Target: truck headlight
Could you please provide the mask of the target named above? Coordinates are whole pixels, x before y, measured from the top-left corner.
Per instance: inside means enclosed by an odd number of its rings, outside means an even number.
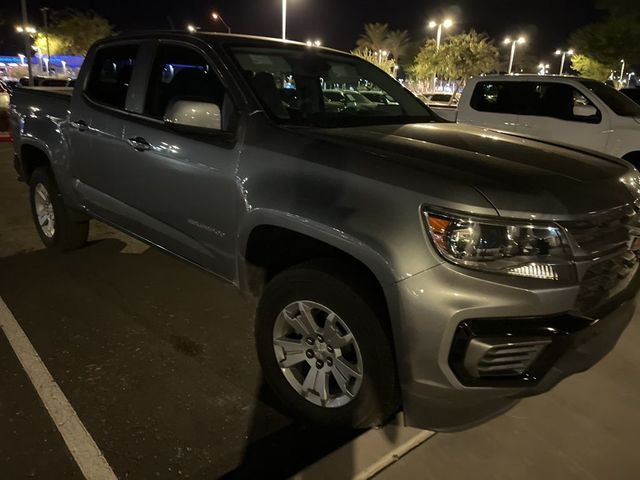
[[[461,266],[478,270],[539,279],[558,280],[572,274],[572,269],[562,230],[554,225],[534,225],[530,223],[477,218],[425,211],[424,216],[428,233],[437,250],[446,260]]]

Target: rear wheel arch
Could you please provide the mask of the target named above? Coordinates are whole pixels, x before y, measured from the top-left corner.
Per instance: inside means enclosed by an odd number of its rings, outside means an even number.
[[[23,144],[20,150],[20,158],[21,172],[23,180],[28,184],[34,171],[39,168],[46,167],[51,168],[51,161],[48,155],[42,148],[29,144]]]

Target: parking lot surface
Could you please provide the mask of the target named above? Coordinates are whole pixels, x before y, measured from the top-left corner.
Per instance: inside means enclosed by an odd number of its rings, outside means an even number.
[[[234,288],[201,271],[93,221],[89,246],[66,255],[44,250],[31,223],[26,185],[16,182],[9,145],[0,145],[0,295],[118,478],[286,478],[339,450],[331,468],[325,466],[327,478],[346,479],[356,474],[355,460],[369,444],[364,442],[350,450],[356,432],[325,431],[292,421],[264,387],[253,345],[253,305],[238,294]],[[640,319],[637,314],[614,352],[591,371],[572,377],[544,396],[528,399],[497,419],[465,432],[435,435],[380,473],[377,478],[474,479],[639,479],[640,468],[637,439],[640,428]],[[83,478],[79,468],[5,336],[0,333],[0,478]],[[318,469],[295,478],[325,478]]]

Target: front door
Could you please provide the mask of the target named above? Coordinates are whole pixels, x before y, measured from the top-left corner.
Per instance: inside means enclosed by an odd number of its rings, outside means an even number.
[[[123,122],[123,140],[126,145],[120,163],[122,169],[115,196],[131,210],[138,223],[133,227],[137,233],[165,248],[229,279],[235,274],[235,248],[236,224],[239,190],[235,173],[240,148],[227,135],[181,133],[166,125],[162,118],[175,101],[186,100],[218,104],[223,114],[222,131],[228,131],[233,104],[212,65],[201,51],[187,44],[161,41],[154,56],[143,101],[136,107],[139,111]]]

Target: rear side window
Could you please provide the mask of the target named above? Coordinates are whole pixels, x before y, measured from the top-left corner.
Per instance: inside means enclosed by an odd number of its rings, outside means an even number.
[[[521,84],[517,82],[479,82],[476,87],[471,100],[471,107],[477,111],[486,112],[508,114],[518,114],[522,109],[522,92],[523,88]]]
[[[524,82],[478,82],[471,98],[471,108],[480,112],[517,114],[522,113],[525,109],[526,99],[529,95],[532,86]]]
[[[85,92],[90,99],[98,103],[119,109],[124,109],[128,90],[138,51],[138,45],[122,45],[102,48],[96,53]]]
[[[216,73],[212,70],[204,57],[193,49],[186,47],[174,45],[161,45],[158,49],[155,61],[150,75],[144,111],[146,115],[156,118],[162,118],[171,104],[178,100],[188,100],[212,103],[222,107],[225,95],[225,90]]]

